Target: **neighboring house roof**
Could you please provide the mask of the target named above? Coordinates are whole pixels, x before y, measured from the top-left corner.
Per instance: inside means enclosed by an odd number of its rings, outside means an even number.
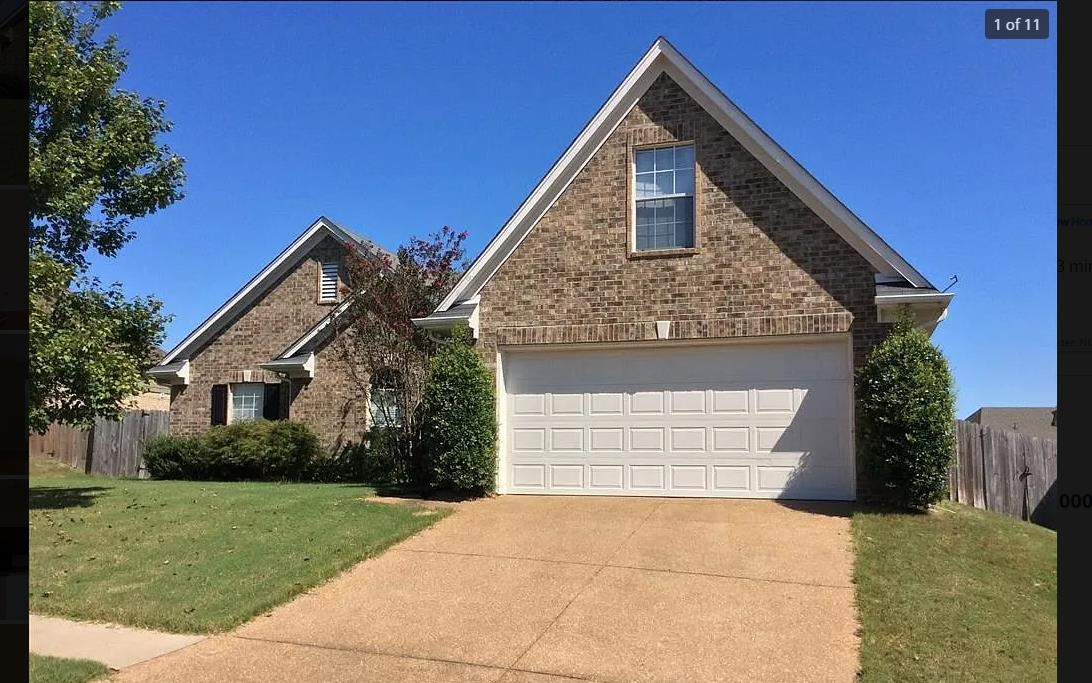
[[[936,293],[931,283],[855,215],[746,115],[664,38],[659,37],[473,263],[465,275],[436,309],[437,314],[449,311],[453,306],[470,300],[477,295],[574,179],[656,79],[664,72],[681,87],[757,159],[871,264],[881,276],[894,282],[904,282],[915,288],[927,288]]]
[[[1016,431],[1043,438],[1057,439],[1056,414],[1056,407],[982,407],[968,416],[965,421],[1002,429]]]
[[[344,243],[356,244],[363,252],[394,257],[390,253],[373,242],[356,234],[325,216],[321,216],[283,251],[175,347],[169,351],[149,373],[153,377],[165,379],[172,375],[180,378],[186,370],[184,363],[192,353],[216,335],[236,314],[252,304],[282,275],[289,270],[309,251],[330,235]]]

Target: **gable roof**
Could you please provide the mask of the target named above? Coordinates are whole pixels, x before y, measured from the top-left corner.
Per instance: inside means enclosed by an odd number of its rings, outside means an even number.
[[[914,287],[932,287],[928,280],[915,269],[833,195],[730,100],[663,37],[658,38],[472,264],[464,276],[437,308],[439,313],[476,296],[564,191],[657,78],[665,73],[673,80],[772,173],[869,262],[880,275],[911,283]]]
[[[373,242],[356,234],[325,216],[320,217],[256,275],[160,360],[157,368],[188,358],[190,354],[214,336],[238,313],[254,302],[280,277],[294,266],[299,260],[324,239],[331,236],[343,243],[356,244],[362,251],[391,256],[388,252]]]

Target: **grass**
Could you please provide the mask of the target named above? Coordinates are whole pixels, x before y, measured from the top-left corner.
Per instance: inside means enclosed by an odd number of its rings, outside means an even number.
[[[858,606],[862,623],[861,680],[869,683],[923,681],[1054,681],[1056,677],[1056,602],[1057,596],[1056,533],[1039,526],[946,501],[930,514],[906,514],[863,510],[854,515],[853,528],[857,554],[855,572]]]
[[[424,528],[449,512],[444,509],[363,501],[374,492],[369,487],[334,484],[240,483],[117,480],[88,476],[53,463],[32,464],[30,499],[30,600],[32,613],[115,623],[181,633],[207,633],[228,630],[318,584]]]
[[[95,661],[79,659],[71,659],[47,656],[30,653],[30,683],[82,683],[96,679],[106,675],[109,671],[105,665]]]

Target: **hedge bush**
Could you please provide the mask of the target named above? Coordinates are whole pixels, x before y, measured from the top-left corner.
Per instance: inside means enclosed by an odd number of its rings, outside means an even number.
[[[307,481],[320,482],[365,482],[378,485],[404,485],[408,483],[405,472],[405,464],[389,445],[388,436],[392,429],[374,428],[364,435],[363,441],[347,444],[334,453],[322,453],[311,462],[304,477]]]
[[[858,425],[858,442],[866,472],[878,489],[877,493],[884,502],[907,508],[923,509],[940,500],[946,492],[948,471],[954,452],[954,392],[948,363],[923,330],[915,328],[908,314],[903,313],[888,338],[874,348],[857,377]]]
[[[423,399],[422,439],[429,486],[433,488],[476,494],[488,493],[494,489],[496,476],[496,448],[497,428],[493,377],[472,347],[469,330],[461,325],[453,333],[449,342],[440,346],[431,363],[430,380]]]
[[[152,439],[145,446],[145,466],[152,477],[160,479],[220,480],[306,480],[320,454],[318,440],[308,426],[300,422],[255,420],[213,427],[205,433],[189,437],[165,436]]]

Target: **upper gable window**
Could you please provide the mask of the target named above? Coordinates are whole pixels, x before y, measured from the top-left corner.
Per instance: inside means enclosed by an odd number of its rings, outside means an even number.
[[[337,287],[338,282],[339,264],[335,261],[330,261],[321,263],[321,276],[319,292],[319,300],[323,302],[329,302],[336,301],[338,292]]]
[[[636,250],[694,248],[694,148],[691,144],[635,150],[635,200],[636,204],[635,239]]]

